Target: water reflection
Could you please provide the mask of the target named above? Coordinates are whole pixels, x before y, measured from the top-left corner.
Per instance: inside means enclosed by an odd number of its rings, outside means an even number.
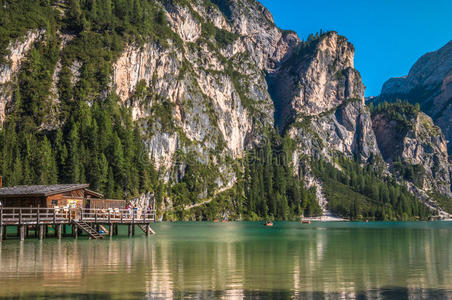
[[[103,241],[97,241],[64,239],[59,241],[55,239],[18,241],[4,241],[0,246],[0,299],[18,299],[32,295],[38,295],[44,298],[82,299],[211,298],[233,298],[374,299],[452,299],[452,227],[449,223],[345,224],[320,224],[304,225],[296,223],[282,223],[271,229],[258,224],[246,223],[212,224],[177,223],[173,224],[156,224],[158,235],[148,239],[142,236],[131,239],[125,237]]]

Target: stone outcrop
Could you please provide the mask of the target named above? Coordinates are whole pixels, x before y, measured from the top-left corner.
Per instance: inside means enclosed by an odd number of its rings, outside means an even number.
[[[404,100],[408,100],[413,103],[420,103],[422,110],[432,117],[434,121],[443,131],[448,142],[449,152],[452,151],[452,121],[452,40],[439,50],[424,55],[414,64],[407,76],[398,78],[391,78],[384,84],[379,98],[382,100],[391,100],[397,98]]]
[[[358,99],[364,101],[364,89],[360,75],[354,68],[354,47],[343,37],[334,32],[330,32],[316,40],[300,44],[290,58],[275,72],[269,75],[270,90],[276,104],[276,122],[280,128],[284,128],[295,118],[301,115],[306,116],[315,116],[334,109],[348,99]]]
[[[26,57],[34,43],[38,40],[41,39],[45,31],[43,30],[30,30],[25,36],[9,45],[8,50],[9,54],[6,58],[7,63],[0,65],[0,124],[2,124],[5,118],[6,110],[12,99],[13,89],[15,78],[20,68],[22,62]]]
[[[411,117],[408,121],[410,125],[401,124],[401,121],[391,118],[387,112],[382,112],[373,115],[373,128],[375,132],[380,150],[385,161],[390,164],[395,174],[405,180],[411,180],[419,188],[425,191],[432,191],[436,190],[446,195],[451,195],[451,167],[448,161],[447,144],[443,134],[440,128],[435,126],[431,118],[424,113],[420,112]],[[404,173],[413,178],[402,178]],[[409,173],[403,171],[410,167]]]
[[[357,157],[364,162],[374,155],[380,155],[372,128],[371,118],[368,111],[364,104],[364,89],[359,72],[354,69],[354,47],[343,37],[334,32],[329,32],[315,40],[301,44],[294,51],[291,57],[284,62],[279,69],[268,75],[269,88],[275,103],[275,122],[281,131],[289,130],[291,136],[298,142],[298,152],[308,156],[331,157],[336,150],[350,157]]]

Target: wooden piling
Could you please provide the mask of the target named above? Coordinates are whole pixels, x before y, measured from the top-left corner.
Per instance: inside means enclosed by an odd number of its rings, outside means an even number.
[[[45,228],[43,227],[47,225],[41,225],[43,224],[39,225],[38,226],[38,234],[39,240],[43,240],[44,238],[45,232]]]
[[[61,239],[62,237],[62,224],[58,224],[56,225],[55,226],[55,234],[58,239]]]
[[[113,236],[114,226],[110,223],[108,228],[109,236],[112,237]]]
[[[0,243],[3,239],[3,236],[4,226],[0,224]]]
[[[23,225],[19,225],[18,228],[19,233],[20,237],[20,241],[24,241],[25,239],[25,226]]]
[[[74,239],[77,239],[78,237],[78,227],[76,225],[72,225],[72,235]]]
[[[133,235],[133,233],[132,233],[134,225],[133,224],[129,224],[128,227],[128,235],[129,237]]]

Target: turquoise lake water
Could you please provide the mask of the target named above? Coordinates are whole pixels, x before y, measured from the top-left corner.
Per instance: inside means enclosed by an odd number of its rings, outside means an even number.
[[[41,242],[34,239],[28,239],[23,242],[11,239],[0,243],[0,299],[27,299],[31,297],[42,299],[127,299],[208,298],[235,299],[247,298],[260,299],[452,299],[452,222],[362,223],[323,223],[303,224],[291,222],[276,222],[274,227],[265,227],[261,223],[231,222],[227,223],[157,223],[153,227],[158,234],[147,239],[143,233],[128,239],[126,226],[121,229],[121,236],[101,241],[65,238],[61,240],[49,238]]]

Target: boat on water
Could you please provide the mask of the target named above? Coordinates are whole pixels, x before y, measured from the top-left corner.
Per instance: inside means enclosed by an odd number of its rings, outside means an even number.
[[[311,221],[309,220],[302,220],[302,224],[311,224]]]
[[[265,224],[265,226],[270,227],[274,226],[273,225],[273,222],[269,221],[268,220]]]
[[[215,223],[219,223],[219,220],[218,219],[214,219],[213,222]]]

